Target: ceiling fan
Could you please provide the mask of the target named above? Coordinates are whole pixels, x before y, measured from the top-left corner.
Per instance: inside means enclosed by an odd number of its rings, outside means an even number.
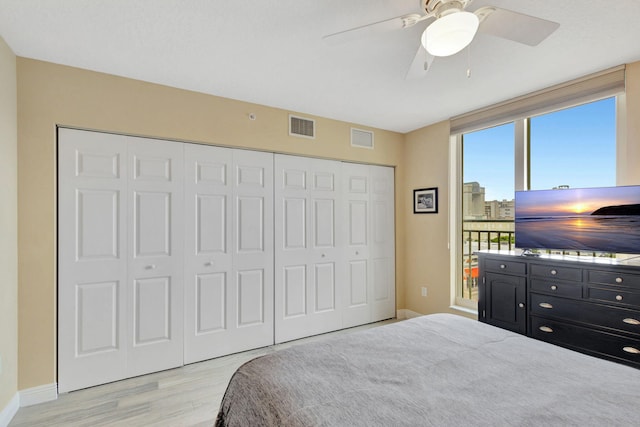
[[[474,0],[419,0],[421,9],[425,14],[409,14],[365,25],[324,36],[323,40],[331,44],[341,43],[376,33],[412,27],[424,21],[433,19],[422,34],[421,43],[406,76],[407,79],[423,76],[428,70],[435,57],[451,56],[470,44],[477,31],[535,47],[559,27],[558,23],[508,10],[492,6],[482,7],[470,13],[464,9]]]

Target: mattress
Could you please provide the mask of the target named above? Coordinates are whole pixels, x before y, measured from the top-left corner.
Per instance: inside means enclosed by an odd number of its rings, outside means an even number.
[[[640,418],[640,370],[572,351],[453,314],[434,314],[285,349],[255,359],[243,365],[233,374],[223,399],[216,422],[217,426],[542,426],[599,426],[638,425]]]

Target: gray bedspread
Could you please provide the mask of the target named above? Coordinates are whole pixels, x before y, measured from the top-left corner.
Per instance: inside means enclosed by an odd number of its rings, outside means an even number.
[[[286,349],[253,360],[240,367],[230,381],[216,421],[217,426],[565,426],[640,426],[640,370],[578,353],[455,315],[435,314]]]

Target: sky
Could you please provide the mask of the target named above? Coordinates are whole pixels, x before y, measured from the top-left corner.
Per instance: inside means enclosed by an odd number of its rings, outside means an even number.
[[[531,118],[531,146],[530,151],[531,176],[530,190],[550,189],[562,185],[567,185],[571,188],[616,186],[616,130],[615,97]],[[464,135],[464,167],[463,176],[464,182],[479,182],[485,189],[485,200],[510,200],[514,198],[514,123],[502,125]]]

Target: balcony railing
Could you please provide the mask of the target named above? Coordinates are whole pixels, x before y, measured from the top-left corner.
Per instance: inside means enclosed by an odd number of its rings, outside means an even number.
[[[478,267],[477,256],[473,253],[480,250],[510,250],[514,249],[515,240],[514,225],[514,220],[468,220],[463,223],[462,239],[463,243],[462,282],[461,297],[465,299],[477,300],[478,284]]]

